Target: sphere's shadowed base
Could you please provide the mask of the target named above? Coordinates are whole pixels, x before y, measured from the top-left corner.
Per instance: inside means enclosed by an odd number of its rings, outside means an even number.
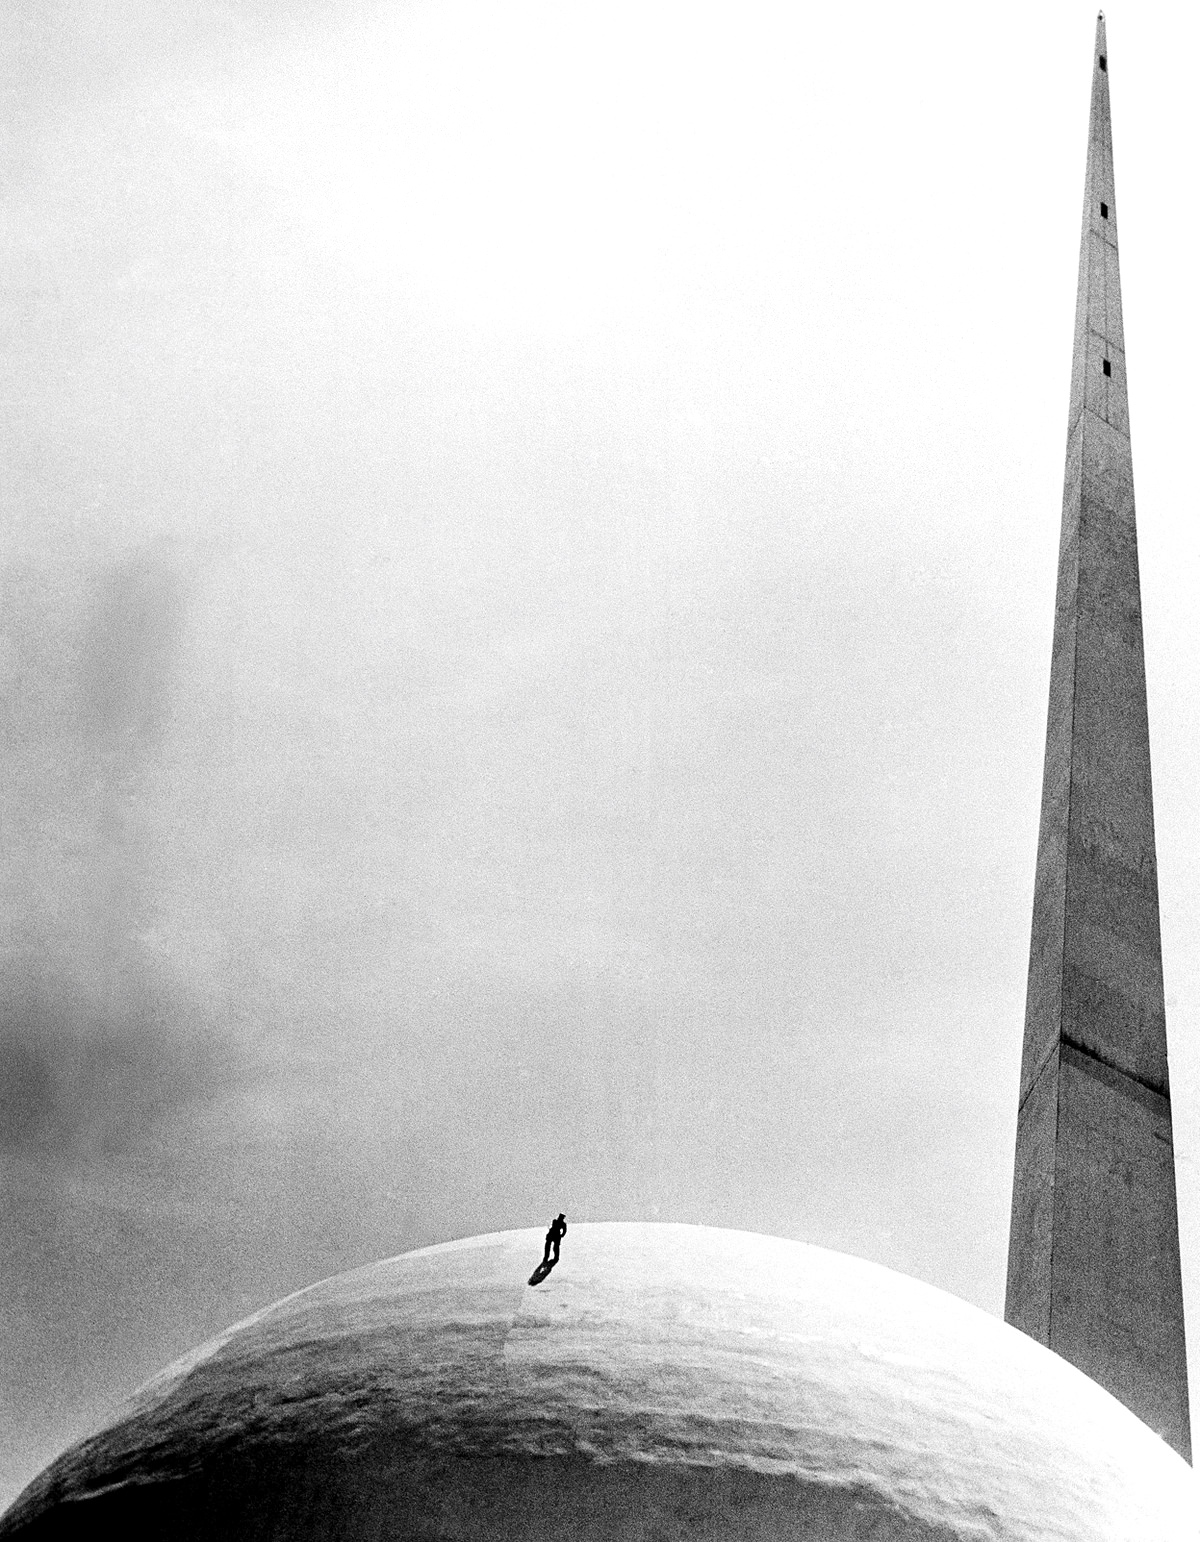
[[[201,1477],[115,1491],[45,1513],[20,1533],[24,1542],[80,1542],[81,1537],[170,1538],[174,1542],[281,1542],[285,1539],[318,1537],[344,1542],[390,1539],[406,1542],[465,1542],[469,1539],[502,1538],[507,1542],[612,1542],[663,1542],[663,1538],[687,1538],[689,1542],[775,1542],[779,1538],[844,1539],[860,1542],[894,1534],[890,1526],[882,1532],[877,1495],[800,1487],[794,1478],[707,1468],[658,1469],[634,1462],[599,1466],[574,1458],[527,1461],[499,1458],[446,1462],[419,1459],[397,1466],[394,1453],[234,1463],[215,1479]],[[896,1513],[893,1524],[914,1542],[954,1542],[959,1533]]]

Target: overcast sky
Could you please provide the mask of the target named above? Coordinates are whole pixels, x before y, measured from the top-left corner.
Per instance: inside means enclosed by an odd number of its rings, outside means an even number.
[[[3,509],[0,597],[2,963],[0,1069],[0,1502],[163,1363],[283,1292],[368,1260],[457,1235],[569,1219],[666,1218],[777,1232],[874,1258],[1001,1311],[1052,618],[1094,15],[1090,5],[573,3],[27,0],[5,6]],[[1196,433],[1195,11],[1143,3],[1108,13],[1185,1282],[1200,1351],[1200,727]]]

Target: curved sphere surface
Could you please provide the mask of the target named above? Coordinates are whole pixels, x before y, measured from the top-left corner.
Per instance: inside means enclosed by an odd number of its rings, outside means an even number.
[[[536,1289],[525,1282],[542,1251],[539,1231],[501,1233],[413,1252],[324,1282],[266,1309],[160,1375],[108,1427],[72,1448],[30,1486],[0,1523],[0,1539],[94,1536],[98,1525],[134,1537],[212,1538],[667,1539],[1022,1539],[1196,1539],[1199,1495],[1190,1467],[1111,1396],[1034,1341],[951,1296],[862,1260],[756,1234],[674,1225],[571,1225],[557,1269]]]

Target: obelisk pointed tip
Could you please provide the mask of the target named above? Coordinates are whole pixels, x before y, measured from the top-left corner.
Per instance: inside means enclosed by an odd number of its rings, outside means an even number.
[[[1107,55],[1106,28],[1104,12],[1100,11],[1097,15],[1095,45],[1094,71],[1107,72]]]

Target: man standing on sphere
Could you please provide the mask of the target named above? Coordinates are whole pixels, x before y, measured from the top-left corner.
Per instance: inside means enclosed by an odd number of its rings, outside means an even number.
[[[546,1235],[543,1259],[528,1282],[531,1286],[536,1286],[544,1281],[559,1260],[561,1243],[567,1229],[565,1214],[560,1212],[551,1225]]]
[[[560,1213],[551,1224],[546,1236],[543,1264],[547,1269],[552,1268],[559,1262],[561,1242],[565,1236],[567,1228],[565,1214]]]

